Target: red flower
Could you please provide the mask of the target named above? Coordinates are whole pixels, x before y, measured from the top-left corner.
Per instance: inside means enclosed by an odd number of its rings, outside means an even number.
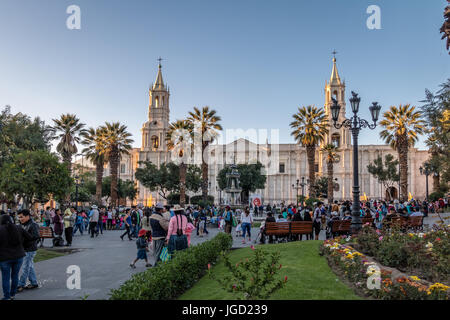
[[[441,239],[440,238],[436,238],[436,241],[440,241]]]
[[[211,264],[209,262],[207,266],[208,268],[209,271],[211,267]]]
[[[250,248],[253,250],[255,250],[254,246],[252,244]]]
[[[284,281],[286,283],[288,278],[289,277],[285,276]]]

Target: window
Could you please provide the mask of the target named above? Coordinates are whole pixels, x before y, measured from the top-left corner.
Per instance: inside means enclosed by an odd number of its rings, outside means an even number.
[[[331,138],[331,142],[334,146],[338,148],[339,146],[340,148],[340,135],[336,133],[334,134],[333,134]]]
[[[152,136],[151,140],[152,148],[154,149],[158,149],[159,145],[159,138],[156,136]]]
[[[318,171],[319,173],[319,164],[317,163],[316,162],[314,166],[316,174]]]
[[[159,106],[159,98],[157,95],[155,98],[155,107],[158,108]]]
[[[120,172],[121,174],[125,173],[126,165],[125,164],[121,164],[120,167]]]
[[[279,173],[285,173],[285,164],[284,163],[280,163],[279,168]]]

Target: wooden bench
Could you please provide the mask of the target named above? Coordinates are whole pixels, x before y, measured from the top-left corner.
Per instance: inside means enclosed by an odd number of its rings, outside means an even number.
[[[265,231],[266,235],[270,236],[271,235],[279,236],[280,237],[289,236],[290,232],[290,223],[288,222],[267,222],[265,225]]]
[[[331,232],[333,236],[335,235],[339,235],[346,234],[350,233],[351,227],[351,220],[336,220],[332,222],[332,225]]]
[[[311,221],[294,221],[290,223],[290,231],[291,235],[296,235],[311,234],[313,231],[313,222]]]
[[[364,226],[367,222],[368,223],[371,225],[369,226],[373,226],[374,222],[374,218],[362,218],[362,223]]]
[[[408,228],[412,228],[414,230],[423,230],[423,216],[412,216],[408,217]]]
[[[51,227],[40,227],[39,229],[40,239],[40,243],[41,241],[40,247],[44,247],[43,246],[44,239],[50,239],[54,238],[54,233]]]

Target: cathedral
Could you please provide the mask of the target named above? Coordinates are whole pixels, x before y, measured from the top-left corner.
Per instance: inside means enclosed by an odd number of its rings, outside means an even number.
[[[227,203],[227,196],[218,186],[216,176],[223,167],[230,164],[249,163],[259,161],[265,165],[264,173],[267,177],[265,188],[256,192],[264,204],[285,203],[295,203],[297,194],[303,192],[295,188],[297,181],[308,177],[308,169],[306,149],[295,143],[289,144],[269,144],[268,142],[257,144],[246,139],[240,138],[228,144],[211,144],[207,151],[209,157],[209,194],[214,196],[216,203]],[[171,156],[165,141],[170,122],[170,92],[163,80],[161,63],[159,64],[156,79],[149,89],[148,120],[142,125],[142,139],[141,148],[134,148],[130,154],[122,157],[119,169],[119,177],[123,180],[134,180],[134,175],[139,161],[150,161],[157,165],[170,161]],[[333,144],[339,147],[339,157],[334,166],[334,200],[352,199],[352,147],[351,134],[348,128],[343,127],[339,129],[332,128],[322,144]],[[388,191],[368,172],[367,165],[380,156],[391,154],[397,159],[397,152],[387,145],[359,145],[359,182],[361,195],[370,198],[382,199],[387,198]],[[325,98],[324,111],[332,124],[331,113],[332,98],[336,99],[341,107],[339,117],[339,123],[345,119],[346,109],[346,88],[338,73],[336,58],[333,58],[331,77],[325,84],[324,94]],[[428,151],[411,148],[408,160],[409,173],[408,180],[408,187],[412,196],[417,199],[425,199],[425,176],[419,174],[419,167],[429,158]],[[137,181],[138,195],[133,204],[151,205],[157,202],[165,203],[165,199],[155,192],[150,192]],[[316,151],[316,162],[315,167],[316,177],[326,177],[326,156],[318,147]],[[398,197],[399,189],[397,184],[389,190],[394,197]],[[104,175],[109,176],[109,168],[105,167]],[[304,190],[305,195],[309,194],[307,185]]]

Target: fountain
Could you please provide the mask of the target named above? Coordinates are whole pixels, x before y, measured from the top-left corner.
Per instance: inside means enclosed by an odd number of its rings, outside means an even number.
[[[242,188],[240,188],[239,183],[240,174],[237,169],[237,166],[233,163],[230,167],[231,171],[226,173],[227,185],[226,189],[225,187],[225,192],[230,196],[227,196],[228,201],[228,205],[233,208],[236,208],[240,206],[240,195],[242,191]]]

